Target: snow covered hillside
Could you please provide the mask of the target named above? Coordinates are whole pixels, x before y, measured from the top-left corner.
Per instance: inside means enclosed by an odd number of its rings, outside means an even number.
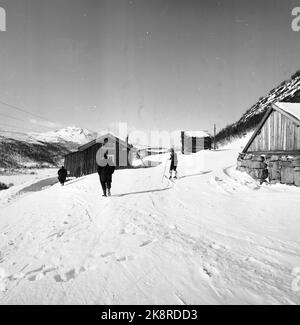
[[[278,86],[273,89],[266,95],[260,98],[250,109],[246,111],[240,119],[236,122],[225,127],[216,135],[216,139],[217,145],[223,145],[232,142],[233,138],[241,137],[247,133],[254,130],[260,122],[268,107],[273,104],[277,102],[300,102],[300,71],[298,71],[288,80],[283,82]]]
[[[219,151],[203,151],[195,155],[185,156],[179,155],[179,179],[174,182],[162,177],[165,168],[166,156],[162,156],[162,163],[154,168],[116,171],[113,181],[113,198],[102,198],[97,174],[69,181],[64,188],[57,185],[45,187],[28,183],[0,192],[0,304],[234,304],[300,304],[300,293],[293,290],[293,269],[300,266],[300,245],[299,188],[280,185],[258,185],[250,176],[234,170],[238,149],[223,149]]]
[[[86,143],[96,138],[97,133],[76,127],[68,127],[60,130],[41,133],[4,133],[0,131],[0,150],[2,154],[0,158],[0,167],[7,168],[38,167],[42,165],[55,166],[61,163],[65,154],[69,153],[71,150],[76,149],[81,145]]]
[[[97,133],[92,131],[78,127],[70,126],[59,130],[39,133],[38,132],[22,133],[16,133],[14,132],[10,133],[6,130],[3,134],[0,129],[0,134],[3,138],[12,139],[29,143],[53,143],[58,144],[73,143],[77,145],[81,145],[86,143],[94,139],[97,135]]]
[[[69,153],[69,149],[63,144],[54,143],[34,142],[28,142],[0,136],[0,169],[5,169],[9,170],[14,169],[20,169],[29,167],[31,168],[35,167],[35,168],[56,166],[60,163],[65,154]]]

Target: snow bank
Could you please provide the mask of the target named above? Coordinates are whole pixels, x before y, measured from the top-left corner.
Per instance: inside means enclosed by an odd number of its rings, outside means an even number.
[[[211,137],[211,135],[206,131],[185,131],[185,135],[189,137],[199,137],[197,138]]]
[[[108,199],[102,198],[98,176],[92,175],[71,181],[64,187],[56,185],[43,191],[16,196],[18,190],[8,189],[11,198],[8,203],[6,193],[0,193],[0,238],[1,256],[0,304],[258,304],[300,304],[300,295],[293,290],[293,268],[300,266],[300,247],[299,188],[280,185],[273,186],[259,185],[247,175],[234,170],[238,149],[215,151],[204,151],[188,156],[179,155],[179,178],[175,183],[162,176],[168,171],[167,155],[160,157],[162,163],[154,168],[115,171],[113,182],[113,197]]]
[[[52,168],[47,168],[45,169],[32,169],[28,170],[24,169],[17,172],[17,171],[11,174],[1,174],[0,172],[0,182],[2,182],[6,184],[12,184],[15,186],[21,185],[27,183],[31,184],[31,183],[42,179],[46,177],[56,176],[58,169]]]
[[[254,132],[255,131],[251,131],[241,137],[239,137],[220,147],[219,149],[228,150],[238,150],[241,152],[245,147],[248,142],[252,136]]]

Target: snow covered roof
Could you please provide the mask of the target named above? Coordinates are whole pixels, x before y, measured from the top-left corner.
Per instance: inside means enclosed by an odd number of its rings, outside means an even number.
[[[125,146],[131,147],[131,145],[129,144],[127,144],[127,142],[114,135],[111,133],[106,133],[95,139],[89,142],[84,145],[80,146],[78,149],[79,151],[83,151],[87,149],[97,143],[102,143],[106,137],[107,138],[112,139],[114,142],[117,138],[119,142],[119,143]]]
[[[274,106],[280,109],[288,114],[293,116],[294,117],[298,120],[300,121],[300,103],[291,103],[281,102],[277,102]]]
[[[199,137],[197,138],[211,137],[211,135],[206,131],[184,131],[185,135],[189,137]]]

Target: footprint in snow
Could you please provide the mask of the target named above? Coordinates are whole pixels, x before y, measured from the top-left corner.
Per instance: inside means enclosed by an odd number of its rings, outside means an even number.
[[[115,254],[114,252],[108,252],[106,253],[101,255],[101,258],[105,258],[111,256]]]
[[[212,277],[212,273],[205,267],[203,266],[199,268],[200,274],[206,278],[210,278]]]
[[[153,242],[152,240],[147,240],[149,241],[146,241],[141,244],[140,243],[140,247],[144,247],[147,246]]]
[[[83,267],[82,266],[79,270],[75,269],[75,268],[70,270],[63,275],[56,274],[54,277],[54,280],[57,282],[68,282],[75,279],[79,274],[86,271],[87,270]]]
[[[117,262],[121,262],[130,261],[134,260],[134,257],[132,256],[122,256],[124,257],[117,258]]]
[[[210,245],[209,243],[209,248],[216,249],[216,250],[221,249],[221,246],[220,246],[214,242],[213,241]]]
[[[54,267],[48,267],[47,269],[45,265],[44,265],[39,268],[28,272],[22,277],[27,277],[28,280],[32,282],[35,281],[43,279],[49,273],[56,271],[56,268]],[[13,276],[16,277],[16,275]],[[21,272],[20,274],[22,274]]]
[[[5,270],[1,268],[0,269],[0,292],[4,292],[8,289],[6,288],[7,282],[7,275]]]
[[[57,232],[49,236],[48,235],[48,239],[53,237],[60,238],[64,235],[64,231],[59,231],[61,232]]]

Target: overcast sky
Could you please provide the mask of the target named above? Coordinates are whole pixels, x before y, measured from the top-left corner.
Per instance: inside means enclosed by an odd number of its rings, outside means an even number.
[[[75,125],[98,131],[120,121],[127,122],[132,128],[148,130],[154,129],[167,130],[212,130],[215,122],[219,129],[235,121],[263,95],[289,77],[299,69],[300,32],[293,32],[291,28],[291,12],[293,7],[299,6],[299,1],[275,0],[246,0],[65,0],[0,0],[0,4],[7,12],[7,32],[0,32],[0,100],[19,107],[54,122],[59,126]],[[45,122],[0,104],[0,123],[15,126],[44,131],[49,129],[33,124]],[[22,119],[22,121],[6,118],[4,114]]]

